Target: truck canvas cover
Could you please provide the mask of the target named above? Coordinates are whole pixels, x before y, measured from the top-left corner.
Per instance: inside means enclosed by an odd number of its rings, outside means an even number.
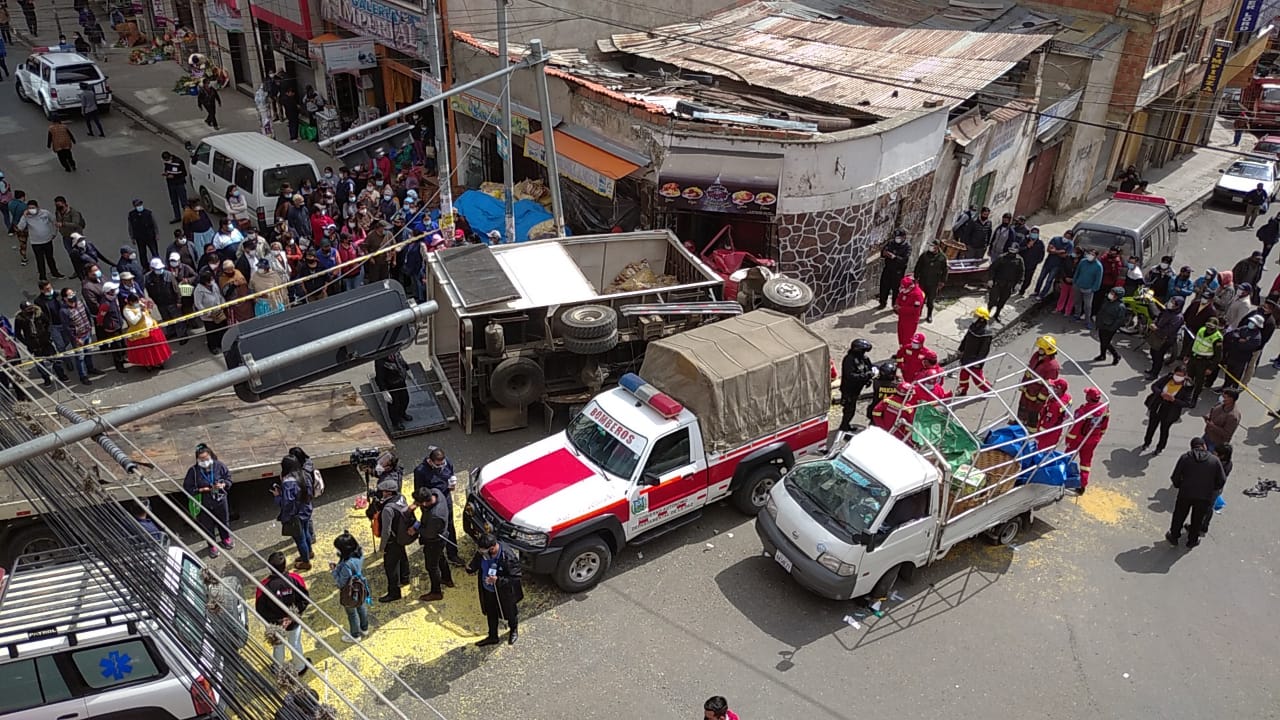
[[[678,400],[699,418],[706,452],[720,452],[738,447],[762,435],[828,413],[830,402],[829,352],[826,343],[799,320],[772,310],[758,310],[652,342],[647,348],[640,374],[646,381]]]

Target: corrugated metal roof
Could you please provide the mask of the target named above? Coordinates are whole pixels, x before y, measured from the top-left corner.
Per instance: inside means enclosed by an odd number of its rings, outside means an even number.
[[[955,106],[994,81],[1049,40],[1052,36],[856,26],[845,22],[800,20],[782,15],[765,3],[750,3],[697,22],[664,26],[651,32],[613,35],[607,47],[693,71],[736,79],[748,84],[885,117],[923,107],[927,100],[938,100],[945,106]]]

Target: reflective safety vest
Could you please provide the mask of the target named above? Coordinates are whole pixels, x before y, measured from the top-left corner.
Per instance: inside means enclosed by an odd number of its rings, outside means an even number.
[[[1192,347],[1192,354],[1196,356],[1205,357],[1212,357],[1214,353],[1214,346],[1223,339],[1223,334],[1218,330],[1214,330],[1212,335],[1205,335],[1206,327],[1202,327],[1196,334]]]

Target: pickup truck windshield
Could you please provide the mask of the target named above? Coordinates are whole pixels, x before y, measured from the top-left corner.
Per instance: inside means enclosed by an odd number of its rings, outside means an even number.
[[[800,494],[820,512],[849,532],[856,534],[867,533],[891,494],[886,487],[843,458],[837,458],[798,465],[786,476],[784,484]]]
[[[631,478],[647,443],[645,439],[619,423],[606,413],[597,405],[593,403],[571,421],[566,431],[570,444],[590,461],[610,474],[627,479]]]

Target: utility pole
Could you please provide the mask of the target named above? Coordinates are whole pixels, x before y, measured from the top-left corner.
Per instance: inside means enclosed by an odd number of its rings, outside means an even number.
[[[513,191],[514,175],[512,153],[512,120],[510,75],[508,76],[501,94],[502,125],[499,140],[499,148],[505,147],[505,151],[502,155],[503,161],[505,222],[504,238],[508,243],[516,242],[515,233],[514,202]],[[497,25],[500,63],[503,69],[510,64],[509,59],[507,13],[508,0],[497,0]]]
[[[554,127],[545,70],[548,59],[540,39],[530,39],[530,47],[535,76],[535,82],[539,98],[540,113],[546,162],[552,199],[552,213],[557,236],[563,237],[566,231],[557,154],[555,148]]]
[[[453,226],[452,169],[448,131],[448,101],[441,96],[434,108],[437,161],[441,207],[440,228],[447,242],[453,242]],[[438,5],[433,2],[429,13],[431,38],[431,67],[432,75],[439,87],[444,88],[442,66],[441,38]]]

